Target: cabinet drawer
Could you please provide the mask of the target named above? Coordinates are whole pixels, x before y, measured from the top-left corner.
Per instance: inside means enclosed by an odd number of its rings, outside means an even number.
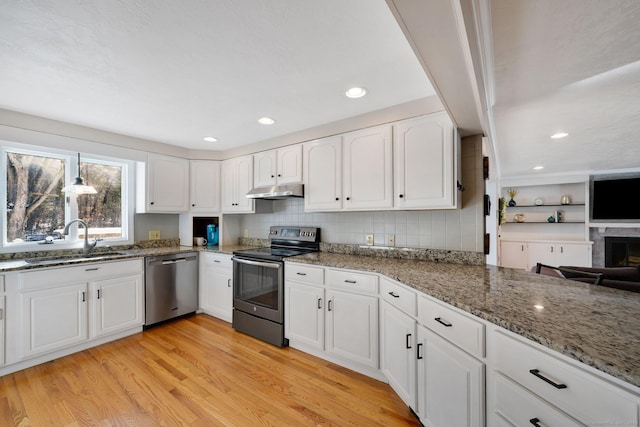
[[[65,267],[45,268],[27,272],[21,274],[21,282],[20,289],[27,290],[43,289],[55,285],[87,282],[112,277],[119,277],[129,275],[139,274],[144,271],[142,258],[123,261],[117,261],[102,263],[89,263]]]
[[[288,280],[315,285],[324,285],[324,268],[292,263],[286,263],[285,274],[285,280],[290,281]]]
[[[494,340],[495,368],[540,397],[583,423],[590,425],[638,425],[638,413],[637,400],[624,391],[587,372],[581,370],[547,352],[500,332],[494,332]]]
[[[416,304],[417,297],[415,292],[397,283],[386,278],[381,278],[380,287],[380,293],[383,299],[383,300],[405,312],[407,314],[411,316],[416,316],[417,309]]]
[[[478,357],[484,357],[485,343],[485,327],[483,323],[470,318],[443,304],[423,296],[419,298],[418,307],[418,320],[433,331],[470,353]]]
[[[231,259],[231,255],[218,253],[204,252],[200,252],[200,256],[204,259],[205,264],[208,266],[221,268],[232,269],[233,263]]]
[[[327,269],[326,276],[326,285],[335,288],[371,294],[378,294],[378,279],[377,275],[341,270]]]

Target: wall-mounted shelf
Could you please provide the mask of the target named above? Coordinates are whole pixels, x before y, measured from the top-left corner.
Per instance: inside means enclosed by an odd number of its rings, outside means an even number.
[[[507,206],[507,209],[528,208],[545,208],[553,207],[551,208],[566,207],[570,207],[574,206],[579,207],[583,207],[586,205],[584,204],[553,204],[533,205],[528,204],[526,205]]]
[[[526,220],[522,222],[512,221],[508,221],[504,223],[507,224],[573,224],[583,224],[586,222],[584,221],[563,221],[559,222],[539,221],[526,221]]]

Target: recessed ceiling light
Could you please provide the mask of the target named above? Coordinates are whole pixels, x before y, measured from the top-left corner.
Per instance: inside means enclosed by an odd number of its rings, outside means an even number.
[[[554,134],[549,138],[556,139],[563,138],[569,135],[568,133],[564,132],[559,132]]]
[[[205,137],[203,137],[203,140],[207,142],[217,142],[218,140],[217,138],[209,136]]]
[[[544,166],[537,166],[533,167],[533,170],[540,170],[544,169]]]
[[[258,118],[258,122],[261,124],[266,125],[271,125],[275,123],[275,120],[271,118],[267,117],[263,117],[259,119]]]
[[[535,308],[539,310],[543,310],[544,308],[544,306],[540,304],[535,304],[534,307]]]
[[[350,98],[360,98],[366,95],[367,91],[365,88],[359,87],[352,87],[345,92],[345,95]]]

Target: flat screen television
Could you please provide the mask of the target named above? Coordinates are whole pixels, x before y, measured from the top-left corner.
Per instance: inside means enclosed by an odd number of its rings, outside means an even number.
[[[590,204],[591,222],[627,222],[632,223],[636,222],[640,223],[640,204],[638,198],[640,194],[640,175],[635,175],[631,176],[606,177],[592,177],[590,181]]]

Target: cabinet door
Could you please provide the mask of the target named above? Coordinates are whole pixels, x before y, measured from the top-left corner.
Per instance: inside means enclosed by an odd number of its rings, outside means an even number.
[[[183,213],[188,211],[189,199],[189,164],[188,160],[166,156],[149,154],[148,158],[147,169],[147,208],[148,212],[168,213]]]
[[[0,366],[4,365],[5,357],[5,319],[5,297],[0,295]]]
[[[88,340],[87,293],[87,283],[80,283],[72,285],[52,288],[38,291],[26,292],[20,295],[22,310],[22,354],[25,358],[71,346]]]
[[[558,249],[555,244],[551,243],[537,242],[528,242],[528,251],[529,269],[537,264],[535,263],[540,263],[553,266],[557,266],[557,258],[556,254]]]
[[[345,134],[343,143],[344,175],[343,192],[345,209],[372,209],[391,208],[393,204],[392,144],[390,126],[382,126]]]
[[[523,269],[527,269],[528,263],[528,246],[526,242],[508,241],[500,241],[500,266],[505,267]]]
[[[250,155],[236,158],[236,212],[240,212],[249,213],[254,211],[254,204],[253,199],[246,198],[246,194],[253,188],[253,157]]]
[[[341,210],[342,206],[342,139],[339,135],[312,142],[303,144],[303,165],[305,192],[304,202],[306,211],[332,211]]]
[[[325,307],[324,294],[324,289],[320,287],[307,285],[293,282],[287,282],[285,288],[285,336],[290,340],[307,345],[319,350],[324,350],[325,319],[324,312]]]
[[[194,160],[190,162],[190,212],[220,212],[220,174],[221,167],[218,161]]]
[[[223,212],[232,212],[236,210],[235,200],[237,195],[235,179],[236,171],[236,163],[235,159],[230,159],[222,162],[221,169],[221,207]]]
[[[469,427],[477,427],[484,426],[484,364],[422,326],[418,326],[418,400],[418,414],[423,424],[432,427],[464,426]]]
[[[591,267],[592,261],[591,246],[588,244],[561,243],[556,245],[557,264],[564,266],[574,266]]]
[[[124,277],[102,280],[91,283],[91,292],[92,310],[90,326],[90,337],[94,338],[142,325],[144,321],[143,282],[142,274]]]
[[[302,182],[302,144],[296,144],[288,147],[280,148],[277,151],[277,181],[279,184],[298,183]]]
[[[277,178],[276,162],[277,162],[276,150],[270,150],[272,151],[261,152],[253,155],[254,169],[254,186],[257,187],[272,186],[276,184]]]
[[[456,208],[456,149],[452,123],[446,114],[437,114],[398,123],[393,126],[394,148],[394,164],[395,207],[401,209],[418,208],[423,209],[446,208]]]
[[[232,322],[233,300],[233,287],[232,270],[205,266],[200,275],[200,307],[208,314],[228,322]]]
[[[355,362],[378,370],[378,353],[379,349],[378,334],[378,298],[370,296],[353,294],[334,290],[326,290],[326,297],[326,351],[343,359]]]
[[[381,326],[381,370],[388,380],[390,385],[405,403],[412,408],[417,409],[416,403],[416,361],[415,357],[416,335],[416,325],[415,320],[383,300],[381,308]]]

